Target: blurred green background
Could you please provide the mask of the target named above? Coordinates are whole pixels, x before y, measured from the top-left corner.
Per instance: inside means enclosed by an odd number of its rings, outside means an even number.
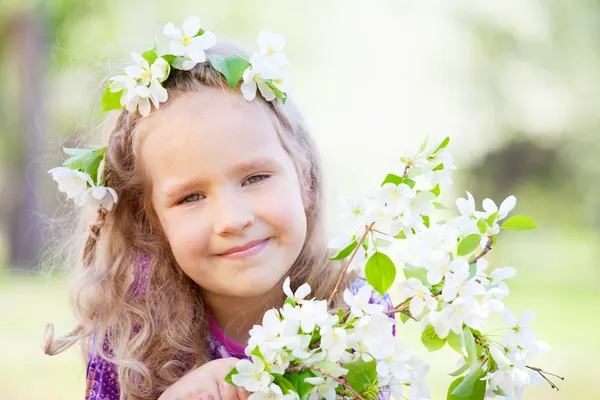
[[[543,0],[463,1],[311,1],[67,0],[0,0],[0,361],[0,399],[82,399],[84,395],[84,367],[76,348],[55,357],[43,356],[40,346],[44,324],[53,321],[60,333],[72,328],[64,272],[59,270],[50,275],[39,273],[43,254],[52,248],[52,238],[63,229],[59,196],[47,171],[58,163],[60,146],[83,136],[97,135],[99,98],[107,79],[129,63],[129,51],[145,51],[167,20],[179,25],[187,15],[200,15],[203,27],[252,49],[256,35],[264,26],[285,35],[295,77],[293,95],[312,127],[326,163],[330,215],[335,214],[337,196],[357,194],[376,186],[387,171],[390,160],[414,152],[427,135],[436,140],[449,135],[458,168],[448,202],[470,190],[480,206],[486,196],[499,202],[512,193],[519,199],[515,213],[531,216],[540,226],[535,231],[502,236],[489,257],[493,267],[514,265],[520,272],[510,283],[512,292],[506,303],[518,313],[530,308],[538,312],[533,327],[554,349],[535,360],[537,365],[567,378],[556,393],[546,386],[527,390],[525,399],[600,399],[600,374],[595,364],[600,351],[600,294],[600,183],[600,3],[596,0],[569,2]],[[412,345],[432,367],[429,382],[435,400],[444,398],[456,357],[450,350],[428,355],[419,344],[416,326],[399,329],[399,340]]]

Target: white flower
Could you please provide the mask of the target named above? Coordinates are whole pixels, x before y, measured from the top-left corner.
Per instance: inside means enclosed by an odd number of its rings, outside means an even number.
[[[497,206],[494,201],[488,198],[484,199],[483,203],[483,207],[487,214],[489,216],[497,212],[498,212],[498,219],[502,219],[506,217],[514,208],[516,204],[516,197],[512,195],[507,198],[501,203],[500,210]]]
[[[398,380],[402,382],[407,382],[410,377],[409,371],[406,367],[406,362],[411,358],[411,354],[410,350],[394,342],[393,350],[389,355],[377,361],[377,365],[376,369],[379,376],[383,378],[387,377],[391,375]]]
[[[502,315],[502,320],[512,329],[508,336],[511,339],[517,344],[525,346],[536,340],[537,337],[535,333],[529,326],[535,317],[535,312],[531,310],[525,311],[521,317],[517,320],[513,312],[506,307]]]
[[[250,400],[294,400],[298,398],[297,394],[294,392],[284,395],[280,387],[276,383],[271,383],[268,387],[262,388],[258,391],[251,394],[248,398]]]
[[[110,78],[110,82],[109,91],[114,92],[123,91],[120,100],[121,105],[126,107],[127,111],[134,112],[138,108],[141,115],[146,116],[150,113],[151,103],[158,109],[161,102],[165,102],[168,98],[168,93],[160,84],[169,76],[170,66],[163,58],[159,57],[150,65],[139,53],[132,53],[131,55],[137,65],[131,66],[125,68],[126,75],[121,75]]]
[[[380,359],[387,356],[393,348],[395,341],[393,334],[393,329],[394,323],[392,319],[381,311],[372,315],[360,318],[356,325],[356,329],[353,335],[352,340],[356,341],[357,337],[362,344],[364,344],[368,353],[374,357]]]
[[[407,184],[403,183],[399,185],[396,185],[392,183],[387,183],[379,189],[377,197],[378,202],[383,205],[383,204],[387,205],[393,214],[401,214],[409,204],[416,194]]]
[[[333,362],[337,362],[339,361],[348,345],[347,340],[347,330],[338,327],[334,328],[327,326],[321,330],[321,348],[327,351],[327,360]]]
[[[80,171],[76,171],[66,167],[57,167],[48,171],[52,176],[52,177],[58,184],[58,189],[66,194],[68,199],[72,199],[80,206],[84,204],[87,193],[87,186],[95,186],[89,174]]]
[[[250,337],[248,341],[248,345],[245,350],[246,354],[249,356],[257,345],[262,351],[266,348],[273,351],[281,346],[276,341],[282,329],[282,324],[279,318],[277,311],[273,309],[269,309],[263,316],[262,325],[255,325],[250,331]]]
[[[231,379],[236,386],[242,387],[251,392],[255,392],[265,388],[275,379],[265,370],[264,362],[258,357],[252,355],[252,361],[246,360],[241,360],[236,363],[237,374],[232,375]]]
[[[114,204],[118,202],[118,198],[117,194],[115,190],[109,187],[99,186],[94,186],[87,190],[86,197],[86,201],[90,204],[95,208],[99,208],[101,206],[107,210],[107,211],[111,211],[114,205]]]
[[[351,311],[353,315],[357,317],[361,317],[372,314],[377,312],[381,312],[384,308],[379,304],[373,304],[369,303],[370,297],[371,299],[372,289],[369,285],[366,285],[361,287],[356,295],[353,295],[347,288],[344,292],[344,299],[347,304],[351,307]]]
[[[267,61],[277,68],[286,67],[290,64],[288,59],[283,52],[283,49],[285,45],[285,40],[282,35],[276,34],[267,29],[263,29],[259,34],[257,41],[260,55],[268,57]]]
[[[410,372],[410,385],[408,399],[411,400],[430,400],[430,392],[428,388],[425,383],[425,379],[429,371],[430,367],[425,363],[413,357],[409,362],[413,367]]]
[[[427,279],[429,283],[433,285],[438,283],[451,272],[457,272],[459,271],[468,273],[469,267],[469,263],[465,259],[459,258],[453,260],[449,262],[449,256],[445,256],[441,261],[429,264],[425,264],[428,271],[427,275]]]
[[[192,68],[197,64],[206,61],[206,56],[205,51],[216,44],[216,37],[212,32],[206,31],[201,35],[197,36],[201,28],[200,18],[193,16],[188,18],[183,22],[182,29],[176,28],[171,22],[167,23],[163,30],[163,34],[172,39],[169,46],[169,53],[178,57],[172,64],[176,69],[188,70]]]
[[[408,299],[411,298],[409,309],[411,315],[415,318],[421,314],[426,307],[433,311],[437,306],[437,301],[432,297],[428,288],[423,285],[420,281],[415,278],[410,278],[410,279],[400,282],[399,285],[400,302],[402,303]]]
[[[456,201],[456,205],[461,215],[461,216],[454,218],[451,222],[454,226],[458,227],[462,236],[466,236],[469,234],[479,234],[480,232],[477,226],[478,213],[475,208],[475,200],[471,193],[467,191],[467,199],[459,198]]]
[[[336,381],[329,377],[325,378],[321,377],[314,377],[310,378],[306,378],[305,382],[312,384],[314,387],[309,396],[308,400],[318,400],[322,399],[331,400],[335,400],[336,396],[335,388],[339,385]]]
[[[307,283],[302,284],[296,291],[297,292],[293,293],[290,286],[290,279],[291,278],[287,277],[284,282],[283,286],[283,290],[287,297],[297,302],[301,302],[311,291],[311,286]]]
[[[241,85],[241,90],[244,98],[248,101],[252,101],[256,96],[256,93],[257,87],[265,100],[270,101],[274,100],[276,97],[274,90],[270,87],[266,83],[261,75],[260,71],[253,67],[249,67],[244,71],[243,76],[243,82]]]

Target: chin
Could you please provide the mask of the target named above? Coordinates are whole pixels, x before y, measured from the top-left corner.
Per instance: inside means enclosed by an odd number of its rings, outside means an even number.
[[[255,297],[265,295],[271,292],[275,293],[276,286],[283,294],[283,289],[278,283],[283,280],[283,277],[278,277],[279,274],[275,274],[271,271],[266,274],[256,274],[255,271],[248,271],[248,274],[242,274],[236,277],[234,282],[230,282],[230,285],[226,289],[228,295],[239,297]]]

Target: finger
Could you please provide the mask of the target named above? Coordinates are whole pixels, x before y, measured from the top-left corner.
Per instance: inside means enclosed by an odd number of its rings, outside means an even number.
[[[221,398],[221,400],[239,400],[237,392],[235,387],[231,385],[224,381],[220,381],[219,384],[219,390]]]
[[[244,389],[240,387],[237,387],[236,389],[239,400],[247,400],[249,397],[251,393]]]

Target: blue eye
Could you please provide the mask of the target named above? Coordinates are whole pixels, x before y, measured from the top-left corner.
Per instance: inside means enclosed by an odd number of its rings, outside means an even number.
[[[269,176],[265,174],[259,174],[250,177],[246,179],[245,183],[253,184],[264,180],[268,178],[269,178]]]
[[[200,194],[192,194],[182,199],[180,203],[192,203],[200,200]]]

